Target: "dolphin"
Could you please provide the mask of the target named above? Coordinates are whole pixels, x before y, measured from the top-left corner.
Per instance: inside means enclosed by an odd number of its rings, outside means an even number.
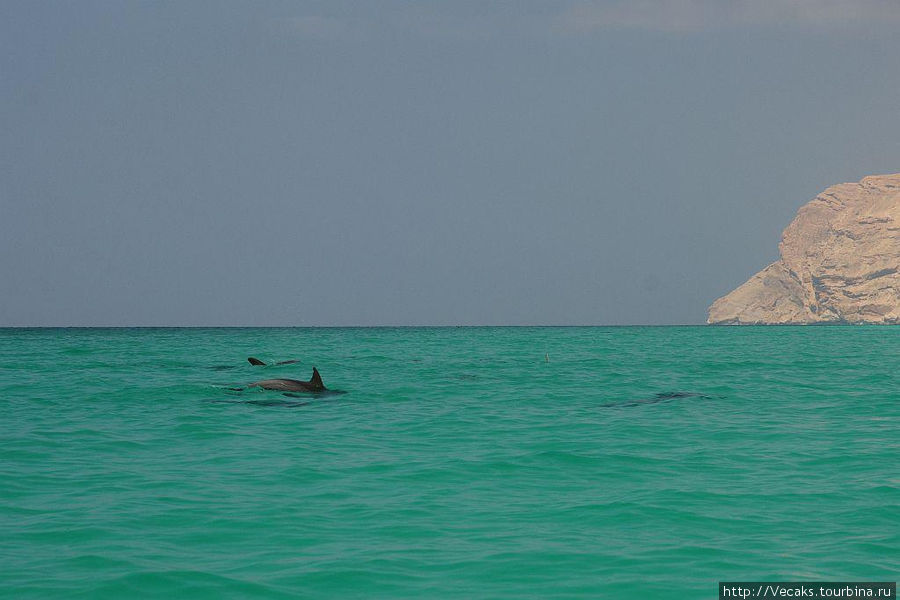
[[[609,402],[598,405],[603,408],[611,408],[630,407],[669,402],[675,400],[689,398],[696,398],[704,400],[718,399],[717,397],[700,393],[675,391],[677,392],[668,392],[658,393],[651,397],[633,400],[614,402]]]
[[[251,365],[256,366],[268,366],[266,363],[254,357],[248,357],[248,361]],[[288,360],[284,361],[280,361],[273,364],[277,365],[281,365],[294,364],[300,362],[297,360]]]
[[[321,392],[327,390],[317,369],[313,367],[312,378],[307,382],[291,379],[286,379],[282,378],[262,380],[251,384],[247,387],[257,387],[268,390],[273,390],[285,392]]]

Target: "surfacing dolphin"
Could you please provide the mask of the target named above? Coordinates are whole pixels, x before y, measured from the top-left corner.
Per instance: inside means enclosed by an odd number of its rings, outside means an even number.
[[[693,398],[704,400],[716,399],[716,397],[694,392],[677,392],[668,392],[658,393],[651,397],[639,399],[615,402],[609,402],[598,405],[602,408],[614,408],[631,407],[669,402],[680,399]]]
[[[248,357],[248,361],[251,365],[256,366],[268,366],[266,363],[254,357]],[[294,364],[300,362],[297,360],[288,360],[284,361],[280,361],[273,364],[275,365],[281,365]]]
[[[313,367],[312,378],[307,382],[298,380],[281,378],[263,380],[251,384],[247,387],[257,387],[268,390],[272,390],[286,392],[305,392],[312,393],[326,391],[327,389],[324,385],[320,375],[316,368]]]

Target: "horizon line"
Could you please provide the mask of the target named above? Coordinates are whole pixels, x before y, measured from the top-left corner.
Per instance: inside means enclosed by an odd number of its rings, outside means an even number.
[[[699,323],[645,324],[635,323],[633,324],[462,324],[458,325],[448,324],[419,324],[409,325],[389,324],[367,325],[0,325],[0,330],[5,329],[292,329],[325,329],[352,328],[356,329],[397,328],[567,328],[600,327],[688,327],[692,326],[703,327],[710,325],[705,323]]]
[[[821,327],[852,326],[850,327],[893,325],[880,323],[852,323],[844,321],[836,322],[804,323],[764,323],[742,324],[702,323],[646,324],[511,324],[423,325],[0,325],[0,330],[84,330],[95,329],[99,330],[164,329],[168,330],[177,329],[435,329],[518,328],[636,328],[695,327],[699,328],[794,327],[812,328]]]

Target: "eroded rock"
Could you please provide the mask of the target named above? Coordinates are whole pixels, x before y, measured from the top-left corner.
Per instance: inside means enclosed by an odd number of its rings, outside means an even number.
[[[838,322],[900,324],[900,174],[866,177],[858,183],[841,184],[829,188],[799,210],[797,216],[784,231],[780,245],[781,259],[759,272],[735,290],[714,302],[709,309],[708,324],[805,324]]]

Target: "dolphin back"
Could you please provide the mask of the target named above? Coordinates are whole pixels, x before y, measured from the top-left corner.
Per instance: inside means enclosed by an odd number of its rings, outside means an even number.
[[[259,387],[270,390],[304,392],[317,392],[326,390],[320,375],[315,367],[313,367],[313,373],[311,378],[308,382],[291,379],[280,378],[263,380],[253,383],[248,387]]]

